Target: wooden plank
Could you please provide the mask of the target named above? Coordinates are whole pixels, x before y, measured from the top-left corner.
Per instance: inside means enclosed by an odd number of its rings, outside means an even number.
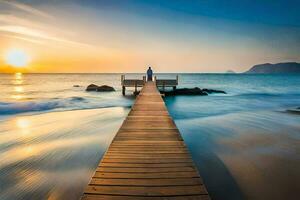
[[[175,133],[169,134],[156,134],[158,133],[152,134],[142,134],[130,133],[132,134],[128,133],[118,133],[118,137],[115,139],[123,138],[121,137],[126,138],[132,138],[132,140],[139,140],[143,139],[147,140],[148,138],[152,139],[150,138],[162,138],[162,140],[165,138],[171,138],[169,139],[176,138],[178,139],[181,138],[178,134],[173,134]]]
[[[143,187],[117,186],[98,186],[92,185],[94,186],[88,185],[85,193],[92,194],[97,194],[116,195],[120,195],[141,196],[166,196],[187,195],[196,195],[207,194],[207,192],[204,186],[203,185],[189,186],[171,186],[149,187],[151,186]]]
[[[151,159],[156,158],[191,158],[189,154],[185,153],[177,154],[172,153],[168,154],[148,154],[130,154],[110,153],[106,153],[104,157],[105,158],[123,158],[121,159],[127,158],[131,159],[140,158]]]
[[[108,150],[113,150],[111,149],[118,150],[149,150],[153,151],[158,150],[179,150],[186,149],[184,145],[178,146],[180,145],[170,145],[162,146],[148,145],[142,146],[144,145],[127,145],[129,146],[123,145],[114,145]]]
[[[161,103],[163,101],[161,97],[162,96],[154,96],[156,97],[152,96],[140,96],[136,99],[141,102],[138,103],[142,104],[155,103]]]
[[[102,160],[102,162],[115,163],[145,163],[143,164],[152,163],[179,163],[188,162],[192,162],[192,159],[184,158],[157,158],[153,159],[141,158],[127,159],[125,157],[124,159],[120,158],[108,158],[104,157]]]
[[[120,153],[127,154],[125,153],[132,154],[168,154],[172,153],[176,154],[183,153],[188,153],[188,151],[184,149],[185,150],[172,150],[174,151],[168,150],[152,150],[154,149],[144,150],[135,151],[133,150],[115,150],[111,149],[106,152],[108,153]]]
[[[131,116],[169,116],[169,113],[166,111],[135,111],[131,110],[129,114]]]
[[[158,129],[162,131],[167,130],[176,130],[176,128],[171,126],[165,125],[164,126],[154,125],[156,124],[150,125],[139,124],[135,126],[123,126],[121,130],[130,130],[134,129],[143,130],[149,129],[147,130],[154,130],[152,129],[156,130]]]
[[[134,141],[139,141],[137,140],[131,140],[129,141],[128,141],[128,146],[127,146],[123,144],[117,144],[117,143],[112,146],[112,148],[123,148],[132,149],[137,148],[142,149],[140,148],[147,149],[155,149],[153,148],[160,149],[170,149],[168,148],[175,149],[186,148],[184,144],[181,145],[179,144],[162,145],[164,144],[162,142],[161,145],[147,144],[139,144],[129,143],[129,142]],[[123,141],[117,141],[116,139],[116,142],[125,142]],[[154,142],[156,141],[151,141]]]
[[[155,137],[141,138],[125,137],[118,137],[117,141],[118,140],[119,141],[126,140],[126,141],[134,139],[137,140],[141,140],[156,141],[175,141],[179,139],[178,137],[168,138],[164,137],[160,138],[156,137],[155,139]]]
[[[90,185],[110,185],[129,186],[174,186],[193,185],[199,185],[203,184],[202,180],[199,178],[186,178],[168,179],[164,179],[160,178],[156,179],[136,179],[132,178],[128,179],[107,179],[95,178],[95,177],[91,179]]]
[[[144,86],[131,110],[119,130],[107,151],[106,151],[81,199],[167,199],[209,199],[209,196],[182,138],[174,122],[169,114],[161,96],[153,82],[147,82]]]
[[[118,135],[116,139],[123,138],[131,138],[136,140],[140,140],[142,139],[147,140],[153,138],[163,138],[161,139],[167,138],[174,139],[172,138],[180,139],[181,137],[179,135],[175,134],[160,134],[162,135],[156,134],[134,134],[122,133],[118,133]]]
[[[117,195],[107,195],[91,194],[87,194],[89,195],[85,195],[81,198],[84,200],[161,200],[159,199],[168,200],[210,200],[209,196],[207,194],[205,195],[192,195],[186,196],[188,195],[182,196],[166,196],[162,198],[163,197],[157,197],[135,196]]]
[[[146,106],[142,105],[136,105],[132,107],[132,110],[135,111],[166,111],[168,110],[164,107],[166,106],[161,106],[150,104],[148,103]]]
[[[134,160],[143,159],[143,160],[148,159],[150,163],[152,161],[156,162],[155,161],[155,160],[168,159],[169,161],[175,159],[185,159],[183,160],[191,159],[191,157],[186,155],[187,154],[157,154],[153,155],[147,154],[128,155],[112,154],[107,154],[102,158],[106,160],[109,159],[122,159],[122,160],[126,159],[126,160],[130,159]]]
[[[164,145],[166,146],[160,145],[153,145],[149,144],[151,145],[135,144],[131,144],[127,146],[123,144],[115,144],[110,148],[114,148],[125,149],[123,148],[130,149],[143,149],[148,150],[146,149],[159,150],[157,149],[164,150],[162,149],[166,150],[168,149],[172,150],[177,149],[181,149],[185,148],[185,145]]]
[[[122,133],[137,134],[145,134],[149,135],[158,134],[164,135],[165,134],[174,134],[180,136],[178,129],[170,130],[166,130],[162,131],[158,129],[148,130],[137,130],[133,129],[135,130],[119,130],[118,133]]]
[[[123,125],[122,126],[122,130],[125,126],[125,128],[132,127],[134,129],[140,129],[141,126],[144,130],[147,127],[156,127],[154,128],[158,129],[158,127],[164,127],[162,128],[168,127],[170,129],[177,129],[173,121],[170,120],[166,121],[137,121],[132,120],[128,121],[124,121]],[[143,128],[144,126],[145,128]]]
[[[100,172],[96,171],[93,177],[98,178],[144,178],[142,179],[148,178],[152,178],[150,179],[157,178],[195,178],[199,177],[198,173],[194,171],[190,172],[160,172],[142,173],[116,173],[104,172]]]
[[[139,168],[137,167],[144,168],[156,168],[156,167],[160,168],[167,167],[167,168],[174,167],[183,167],[194,166],[194,164],[190,162],[176,163],[152,163],[148,164],[140,163],[108,163],[102,162],[98,165],[101,167],[125,167],[130,168],[128,167]]]
[[[158,122],[157,121],[161,122],[168,121],[173,121],[171,120],[173,119],[168,116],[161,116],[157,117],[151,116],[129,116],[131,117],[127,117],[126,120],[127,121],[136,121],[134,122],[143,121],[147,121],[156,122],[154,121]]]
[[[126,151],[122,152],[118,151],[108,151],[106,154],[106,156],[116,156],[114,155],[123,156],[133,156],[133,154],[136,154],[137,157],[145,156],[154,155],[158,157],[166,157],[174,155],[186,155],[190,156],[188,151],[179,151],[175,152],[167,151],[157,151],[153,152],[147,151],[141,151],[137,153],[136,153],[133,151]]]
[[[191,166],[189,167],[185,167],[167,168],[130,168],[121,168],[103,167],[99,167],[95,170],[99,172],[104,172],[125,173],[143,173],[160,172],[191,172],[195,171],[195,168]]]
[[[139,140],[127,142],[121,141],[115,141],[115,140],[111,143],[114,144],[118,144],[135,145],[180,145],[185,146],[183,141],[158,141],[152,142],[154,141],[139,141]]]

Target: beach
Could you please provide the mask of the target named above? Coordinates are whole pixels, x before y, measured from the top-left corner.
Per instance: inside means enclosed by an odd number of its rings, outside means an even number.
[[[0,88],[2,95],[0,101],[0,176],[1,199],[66,199],[78,199],[92,176],[101,158],[129,111],[134,99],[130,90],[125,98],[121,95],[120,74],[0,74]],[[215,199],[282,199],[288,196],[293,199],[299,196],[300,140],[300,115],[286,111],[300,106],[300,75],[283,74],[279,75],[214,74],[179,74],[179,87],[196,87],[224,90],[228,94],[214,94],[206,96],[186,96],[166,97],[165,102],[189,149],[211,197]],[[99,85],[106,84],[114,87],[117,91],[106,93],[85,91],[86,86],[92,83]],[[173,78],[175,74],[158,74],[159,77]],[[129,74],[128,77],[142,77],[142,74]]]
[[[0,137],[1,145],[0,177],[1,183],[1,199],[78,199],[81,195],[92,174],[103,154],[113,138],[118,128],[129,110],[119,107],[109,108],[75,111],[55,112],[33,115],[23,115],[7,119],[0,124],[1,133]]]

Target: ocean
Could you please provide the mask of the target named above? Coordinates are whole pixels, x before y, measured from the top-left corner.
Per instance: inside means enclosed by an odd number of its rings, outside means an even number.
[[[297,199],[300,193],[300,115],[297,109],[300,105],[300,75],[290,74],[179,74],[179,88],[188,87],[196,87],[223,90],[228,94],[211,94],[207,96],[187,96],[165,97],[165,102],[189,149],[212,199],[286,199]],[[79,199],[103,154],[129,111],[135,99],[130,90],[125,97],[121,95],[120,74],[0,74],[0,200],[37,199]],[[115,87],[116,92],[86,92],[85,87],[92,83],[100,85],[105,84]],[[160,78],[174,78],[176,74],[155,74]],[[127,77],[142,77],[143,74],[128,74]]]

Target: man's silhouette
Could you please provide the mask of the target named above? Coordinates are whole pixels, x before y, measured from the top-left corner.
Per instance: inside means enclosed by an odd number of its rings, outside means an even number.
[[[152,78],[153,72],[150,66],[147,71],[147,81],[152,81]]]

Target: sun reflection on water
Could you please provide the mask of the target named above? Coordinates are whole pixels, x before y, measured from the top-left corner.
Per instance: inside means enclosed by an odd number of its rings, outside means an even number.
[[[23,83],[23,74],[21,73],[16,73],[15,72],[14,77],[12,81],[14,85],[19,85]]]
[[[23,129],[28,128],[30,125],[30,123],[28,119],[24,118],[18,118],[16,122],[18,128]]]
[[[24,88],[21,86],[15,86],[14,89],[15,92],[19,93],[24,92]]]
[[[21,73],[15,73],[13,78],[12,81],[13,85],[15,85],[13,89],[13,93],[15,94],[11,95],[11,98],[15,100],[20,100],[25,98],[24,93],[24,87],[22,85],[24,81],[23,76],[23,74]]]
[[[33,155],[34,151],[34,149],[30,146],[26,146],[24,149],[24,151],[28,156]]]
[[[24,98],[24,96],[22,95],[12,95],[11,98],[17,100],[25,99]]]
[[[21,118],[17,118],[16,123],[17,128],[19,129],[19,133],[20,133],[22,137],[28,138],[30,136],[31,130],[30,132],[31,125],[30,121],[26,118],[22,118],[24,117]]]
[[[18,72],[16,73],[15,74],[16,79],[22,79],[22,73]]]

